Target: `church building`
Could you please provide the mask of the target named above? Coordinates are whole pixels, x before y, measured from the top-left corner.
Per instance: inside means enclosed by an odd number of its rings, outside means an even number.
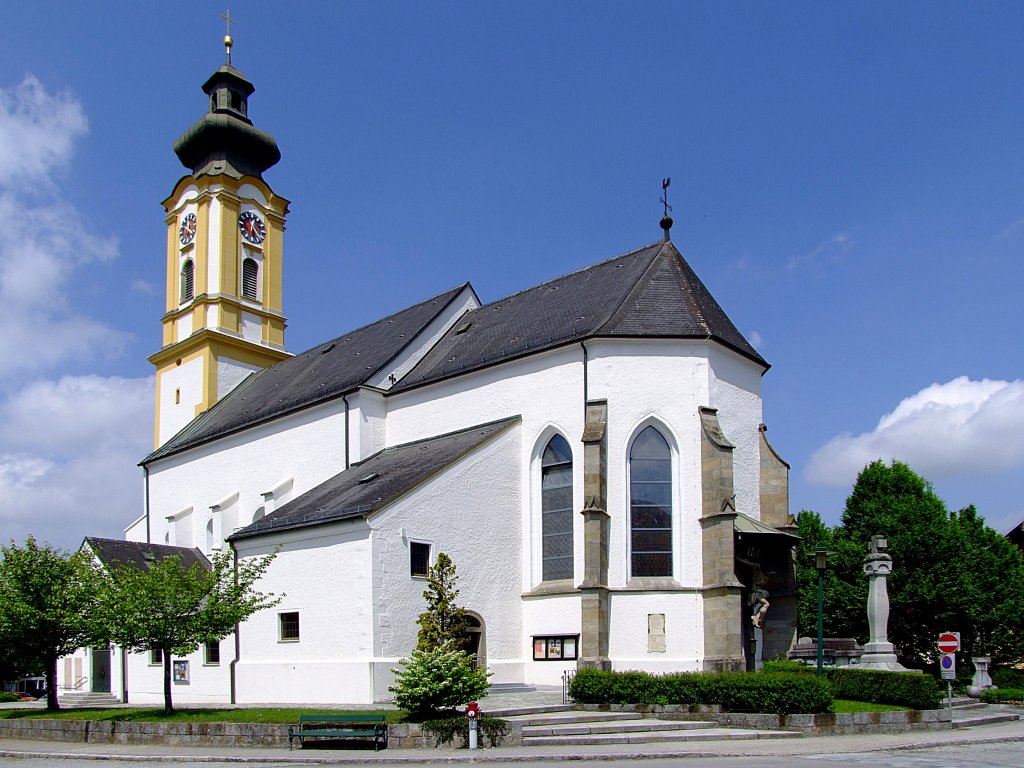
[[[286,351],[282,277],[288,265],[284,237],[289,204],[263,176],[281,157],[273,137],[253,126],[248,105],[255,87],[229,61],[206,80],[207,112],[173,146],[187,172],[166,198],[166,295],[161,348],[149,358],[157,370],[154,451],[142,460],[145,508],[120,541],[89,538],[86,542],[101,562],[145,561],[179,552],[192,563],[229,550],[240,560],[277,552],[261,590],[285,596],[276,608],[257,614],[221,642],[174,662],[175,702],[371,702],[389,699],[394,667],[414,649],[428,568],[443,551],[458,565],[459,604],[469,611],[472,648],[495,682],[557,686],[566,672],[582,667],[659,672],[751,669],[788,651],[795,640],[794,541],[788,509],[788,466],[768,444],[762,419],[761,378],[770,367],[733,324],[670,240],[671,220],[666,214],[658,240],[619,255],[597,253],[593,265],[497,300],[481,299],[468,281],[294,355]],[[107,690],[134,703],[161,702],[162,668],[153,656],[90,649],[77,663],[107,668]]]

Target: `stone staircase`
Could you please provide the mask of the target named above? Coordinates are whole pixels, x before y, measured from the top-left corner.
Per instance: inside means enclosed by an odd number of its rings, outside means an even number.
[[[120,700],[111,693],[102,693],[75,691],[65,691],[61,690],[58,694],[59,700],[61,707],[75,708],[90,708],[116,705],[120,705]]]
[[[1018,712],[1010,711],[997,705],[991,705],[972,698],[961,698],[952,700],[953,714],[952,728],[957,729],[1020,720],[1021,716]]]
[[[512,722],[514,727],[522,727],[522,746],[589,745],[604,745],[732,739],[799,738],[800,734],[788,731],[771,731],[721,727],[713,722],[664,720],[643,717],[627,712],[594,712],[574,711],[567,707],[548,707],[544,712],[488,712]]]

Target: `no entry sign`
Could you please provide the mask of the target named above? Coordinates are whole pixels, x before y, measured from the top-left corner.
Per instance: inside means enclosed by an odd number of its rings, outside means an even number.
[[[942,653],[948,654],[957,652],[960,647],[960,640],[959,633],[949,632],[941,633],[938,640],[938,650]]]

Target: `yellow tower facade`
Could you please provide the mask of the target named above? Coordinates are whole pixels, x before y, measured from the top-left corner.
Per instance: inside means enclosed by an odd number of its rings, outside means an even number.
[[[209,98],[209,112],[176,141],[175,152],[191,173],[182,178],[163,204],[167,213],[166,306],[162,321],[162,349],[148,359],[156,368],[156,404],[155,447],[159,447],[251,374],[289,357],[284,346],[285,317],[282,304],[283,238],[289,202],[274,193],[261,174],[281,158],[274,138],[254,127],[248,116],[248,99],[255,87],[228,63],[216,71],[202,87]]]

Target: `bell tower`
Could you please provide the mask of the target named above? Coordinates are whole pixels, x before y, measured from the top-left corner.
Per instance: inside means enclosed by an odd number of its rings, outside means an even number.
[[[281,158],[273,136],[256,128],[249,117],[248,101],[255,88],[230,61],[231,35],[226,36],[227,60],[202,86],[208,98],[208,111],[174,143],[174,152],[188,171],[163,203],[166,213],[166,310],[162,318],[162,348],[148,359],[156,368],[156,448],[212,406],[251,373],[290,357],[284,347],[285,318],[282,311],[282,271],[283,237],[289,201],[275,194],[261,175]]]

